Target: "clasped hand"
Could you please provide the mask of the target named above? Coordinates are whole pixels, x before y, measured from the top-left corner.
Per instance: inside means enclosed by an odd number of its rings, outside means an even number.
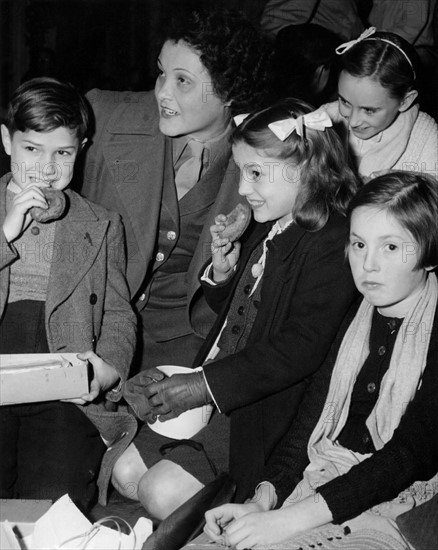
[[[205,404],[211,401],[202,372],[197,372],[186,374],[177,374],[167,377],[157,368],[143,371],[127,381],[123,389],[123,395],[137,417],[149,423],[154,423],[158,417],[162,422],[176,417],[188,410]]]
[[[247,550],[282,542],[295,534],[296,529],[293,521],[288,520],[288,510],[283,509],[270,511],[262,511],[255,501],[245,504],[226,504],[208,511],[205,515],[206,523],[204,531],[209,538],[215,542],[237,550]]]
[[[145,388],[145,396],[148,397],[151,407],[152,405],[151,414],[156,417],[162,422],[177,417],[182,413],[190,409],[205,405],[211,401],[202,372],[196,372],[188,374],[175,374],[158,382],[151,384]]]

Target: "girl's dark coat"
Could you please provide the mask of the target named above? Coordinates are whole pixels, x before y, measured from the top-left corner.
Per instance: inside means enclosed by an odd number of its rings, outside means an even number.
[[[268,255],[263,279],[259,309],[246,346],[242,351],[203,366],[209,386],[222,413],[231,414],[231,439],[230,470],[238,483],[238,499],[243,498],[254,488],[253,484],[276,444],[285,432],[296,413],[309,377],[318,369],[324,360],[341,322],[356,294],[355,288],[344,252],[347,235],[347,222],[340,214],[333,214],[324,228],[316,232],[309,232],[294,224],[268,243]],[[213,287],[203,284],[207,299],[211,307],[220,312],[217,322],[197,360],[200,365],[223,324],[239,277],[251,253],[257,244],[266,237],[269,227],[256,223],[246,231],[238,270],[230,282]]]

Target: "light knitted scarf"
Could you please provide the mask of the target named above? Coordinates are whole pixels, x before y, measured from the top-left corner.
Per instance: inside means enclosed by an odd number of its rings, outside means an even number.
[[[290,505],[299,493],[301,498],[313,494],[316,487],[346,473],[354,466],[370,456],[357,453],[338,444],[337,439],[347,421],[353,388],[357,377],[369,352],[368,346],[371,323],[374,307],[364,299],[355,317],[344,337],[337,356],[323,413],[320,418],[310,438],[308,445],[309,466],[305,470],[303,479],[288,499]],[[416,303],[406,315],[396,340],[388,369],[382,380],[379,396],[376,404],[366,422],[376,449],[381,449],[391,438],[401,419],[407,405],[414,397],[419,387],[426,364],[428,350],[437,301],[438,289],[437,279],[434,273],[430,273],[423,289]]]
[[[350,148],[355,158],[357,169],[361,177],[368,177],[372,173],[378,171],[389,170],[394,167],[407,149],[414,125],[418,117],[419,109],[419,105],[414,105],[406,111],[399,113],[397,117],[391,125],[376,136],[367,140],[363,140],[355,136],[348,128],[348,122],[339,114],[338,101],[323,105],[330,117],[336,123],[342,122],[346,127],[348,131]]]

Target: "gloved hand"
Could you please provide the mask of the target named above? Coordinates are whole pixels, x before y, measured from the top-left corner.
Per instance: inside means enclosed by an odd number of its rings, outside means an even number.
[[[202,372],[195,372],[187,374],[175,374],[159,382],[149,385],[145,390],[145,396],[149,397],[149,403],[152,407],[152,413],[158,417],[160,421],[165,421],[177,417],[182,413],[190,409],[210,403],[212,399],[208,391],[206,383]]]
[[[152,423],[156,420],[156,416],[154,417],[151,412],[152,406],[149,402],[148,397],[145,393],[145,388],[149,385],[153,383],[164,379],[166,376],[163,372],[156,368],[152,368],[143,371],[126,381],[122,389],[123,397],[130,406],[133,412],[140,420]]]

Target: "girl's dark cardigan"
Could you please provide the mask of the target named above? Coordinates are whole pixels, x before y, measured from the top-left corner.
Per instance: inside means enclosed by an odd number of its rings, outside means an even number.
[[[427,363],[420,388],[409,405],[390,441],[381,449],[345,474],[321,486],[317,490],[324,498],[332,513],[334,523],[341,523],[358,515],[379,503],[391,500],[417,480],[427,480],[433,477],[438,469],[438,307],[432,327],[420,327],[424,331],[432,331],[427,358]],[[324,365],[314,377],[300,406],[299,412],[286,434],[272,455],[261,480],[270,481],[276,488],[278,499],[278,507],[290,495],[302,477],[302,473],[308,464],[307,445],[311,434],[321,414],[331,415],[333,411],[325,403],[333,367],[343,337],[359,306],[360,300],[346,317]]]

